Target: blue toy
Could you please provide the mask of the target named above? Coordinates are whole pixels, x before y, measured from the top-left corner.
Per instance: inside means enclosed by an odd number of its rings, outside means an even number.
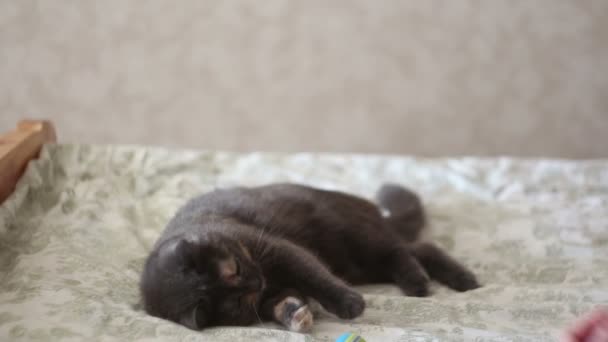
[[[335,341],[338,342],[366,342],[361,336],[351,333],[346,333],[342,335]]]

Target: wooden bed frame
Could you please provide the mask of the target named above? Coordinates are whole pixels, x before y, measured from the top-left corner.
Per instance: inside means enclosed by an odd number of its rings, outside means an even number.
[[[0,131],[0,203],[2,203],[13,191],[18,181],[30,160],[37,158],[42,146],[46,143],[51,143],[56,142],[56,136],[54,126],[50,121],[40,120],[24,120],[19,122],[16,129],[10,132],[2,134]]]

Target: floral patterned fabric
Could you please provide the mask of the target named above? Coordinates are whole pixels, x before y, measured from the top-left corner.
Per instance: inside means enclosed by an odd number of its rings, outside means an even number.
[[[562,329],[579,315],[608,302],[608,161],[574,161],[495,159],[419,159],[406,157],[314,154],[232,154],[122,146],[46,145],[40,159],[31,163],[13,195],[0,206],[0,341],[53,340],[318,341],[334,341],[342,332],[351,331],[361,335],[368,341],[457,340],[494,341],[554,341]],[[363,317],[344,322],[317,309],[316,322],[311,335],[291,333],[270,322],[246,328],[215,328],[197,332],[144,314],[139,303],[138,280],[145,256],[170,217],[188,198],[216,187],[262,184],[279,181],[299,182],[325,188],[343,190],[370,198],[382,182],[398,182],[419,192],[428,208],[431,222],[430,237],[477,273],[483,288],[460,294],[435,285],[433,296],[426,298],[403,297],[393,285],[360,286],[368,305]]]

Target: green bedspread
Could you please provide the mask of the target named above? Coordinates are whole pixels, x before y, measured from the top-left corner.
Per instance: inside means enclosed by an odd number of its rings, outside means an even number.
[[[608,304],[608,161],[566,161],[499,159],[419,159],[399,157],[299,154],[232,154],[120,146],[47,145],[40,159],[30,164],[16,191],[0,208],[0,340],[71,340],[298,341],[332,341],[344,331],[358,332],[369,341],[428,341],[435,340],[514,341],[555,340],[564,326],[596,305]],[[418,191],[429,209],[431,224],[430,237],[477,273],[484,288],[461,294],[436,286],[430,298],[404,298],[395,287],[388,285],[360,287],[368,303],[364,316],[352,321],[342,321],[320,311],[311,335],[292,334],[271,323],[244,328],[216,328],[198,332],[146,315],[139,306],[138,281],[145,255],[174,211],[191,196],[219,187],[234,185],[256,185],[279,181],[298,182],[372,197],[379,184],[388,181],[401,183]]]

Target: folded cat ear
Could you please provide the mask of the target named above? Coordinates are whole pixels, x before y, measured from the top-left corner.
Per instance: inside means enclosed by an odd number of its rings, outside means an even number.
[[[205,305],[199,304],[193,309],[182,314],[179,320],[179,323],[191,329],[196,330],[200,330],[204,328],[209,325],[208,322],[208,315],[205,309]]]
[[[159,263],[163,268],[175,270],[178,269],[190,269],[195,267],[196,255],[196,251],[197,249],[194,241],[182,238],[180,238],[164,242],[161,246],[160,245],[158,259],[159,257]]]

